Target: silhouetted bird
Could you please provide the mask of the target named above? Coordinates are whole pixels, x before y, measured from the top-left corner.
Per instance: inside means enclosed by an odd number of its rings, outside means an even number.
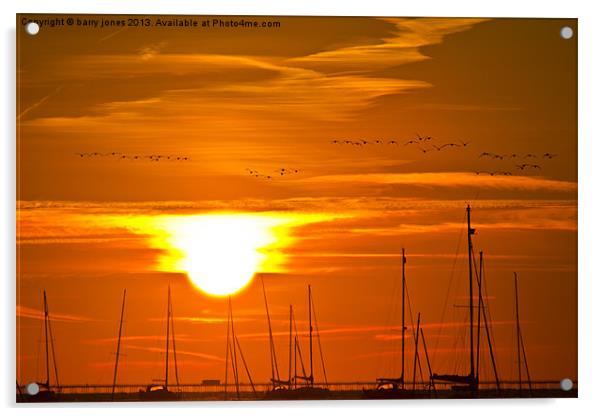
[[[459,144],[455,143],[446,143],[441,146],[441,150],[442,149],[446,147],[462,147]]]
[[[434,150],[435,149],[430,148],[432,149],[425,149],[421,147],[418,148],[424,153],[427,153]]]

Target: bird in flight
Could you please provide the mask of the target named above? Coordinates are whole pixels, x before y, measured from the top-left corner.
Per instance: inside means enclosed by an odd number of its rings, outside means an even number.
[[[424,153],[427,153],[434,150],[435,149],[430,148],[432,149],[425,149],[421,147],[418,148]],[[437,150],[439,150],[438,148]]]
[[[540,171],[541,167],[542,166],[535,164],[522,164],[520,165],[516,165],[517,168],[521,170],[523,170],[526,168],[539,169]]]
[[[492,176],[512,176],[512,173],[507,171],[476,171],[475,174],[478,175],[483,175],[481,174]]]
[[[441,150],[442,149],[446,147],[462,147],[459,144],[455,143],[446,143],[441,146]]]

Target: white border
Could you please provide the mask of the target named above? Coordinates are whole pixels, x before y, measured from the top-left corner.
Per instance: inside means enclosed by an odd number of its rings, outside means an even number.
[[[564,17],[579,18],[579,337],[579,399],[555,400],[508,400],[392,402],[335,402],[283,404],[279,403],[196,403],[173,405],[157,404],[117,406],[109,405],[112,413],[123,414],[132,410],[145,412],[150,415],[163,415],[168,408],[174,407],[185,413],[217,413],[254,415],[324,413],[334,411],[352,415],[375,411],[384,414],[398,414],[402,412],[418,412],[423,415],[482,413],[487,411],[488,416],[530,411],[555,415],[599,413],[602,392],[601,337],[602,328],[598,320],[602,315],[602,271],[598,260],[601,207],[602,178],[601,173],[602,141],[599,100],[602,95],[600,76],[602,72],[600,47],[602,15],[597,1],[557,0],[537,1],[513,0],[497,1],[443,0],[396,1],[372,0],[361,2],[325,0],[286,1],[246,0],[213,1],[169,0],[163,1],[119,0],[55,0],[51,3],[43,0],[21,0],[17,5],[3,0],[1,18],[3,30],[2,79],[4,95],[0,103],[4,138],[0,165],[2,192],[0,205],[3,236],[0,263],[3,271],[1,336],[0,406],[9,407],[7,414],[17,413],[14,403],[15,252],[15,12],[46,13],[232,14],[263,15],[330,15],[524,17]],[[29,414],[78,414],[85,410],[94,414],[106,414],[107,405],[87,404],[72,406],[50,406],[20,409]]]

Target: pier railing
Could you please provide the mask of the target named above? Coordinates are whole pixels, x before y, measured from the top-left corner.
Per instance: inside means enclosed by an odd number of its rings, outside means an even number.
[[[229,394],[236,394],[237,388],[236,384],[212,384],[193,383],[189,384],[169,385],[169,390],[182,393],[199,394],[205,393],[210,394],[224,394],[225,390]],[[51,386],[51,388],[65,394],[110,394],[113,388],[112,384],[70,384],[72,385]],[[314,387],[328,388],[332,391],[344,392],[370,390],[376,388],[376,383],[372,381],[354,381],[346,382],[314,383]],[[253,389],[257,392],[267,392],[273,388],[272,383],[256,383],[252,385],[248,383],[239,383],[238,392],[252,393]],[[145,390],[148,386],[144,384],[117,384],[115,388],[115,394],[130,394]],[[560,390],[560,382],[556,380],[531,381],[531,390]],[[529,390],[529,385],[523,381],[520,386],[517,381],[500,381],[501,390],[516,390],[520,388],[524,390]],[[426,382],[406,383],[406,390],[416,390],[425,391],[433,388],[433,385]],[[496,390],[496,381],[479,381],[479,390]],[[451,384],[447,383],[436,382],[434,386],[437,391],[443,391],[451,389]],[[577,382],[573,382],[573,389],[577,389]],[[20,389],[25,392],[25,384]]]

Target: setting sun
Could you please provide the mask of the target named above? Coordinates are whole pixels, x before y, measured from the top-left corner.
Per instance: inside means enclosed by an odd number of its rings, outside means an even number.
[[[166,272],[185,273],[193,284],[204,293],[215,296],[225,296],[238,292],[249,284],[256,273],[279,273],[285,270],[286,256],[282,250],[295,242],[291,232],[292,228],[319,221],[325,221],[340,217],[340,215],[331,215],[302,213],[204,213],[206,214],[172,215],[96,216],[95,223],[104,228],[124,227],[136,234],[145,235],[150,246],[161,251],[154,266],[155,270]],[[78,222],[84,224],[90,220],[86,218],[79,218]]]
[[[208,294],[222,296],[231,294],[244,288],[258,271],[270,271],[270,266],[276,267],[282,256],[270,248],[280,242],[276,227],[284,222],[282,219],[271,218],[248,215],[208,215],[163,219],[161,223],[170,235],[165,241],[178,253],[171,254],[164,261],[168,263],[173,262],[169,267],[186,273],[195,286]]]

